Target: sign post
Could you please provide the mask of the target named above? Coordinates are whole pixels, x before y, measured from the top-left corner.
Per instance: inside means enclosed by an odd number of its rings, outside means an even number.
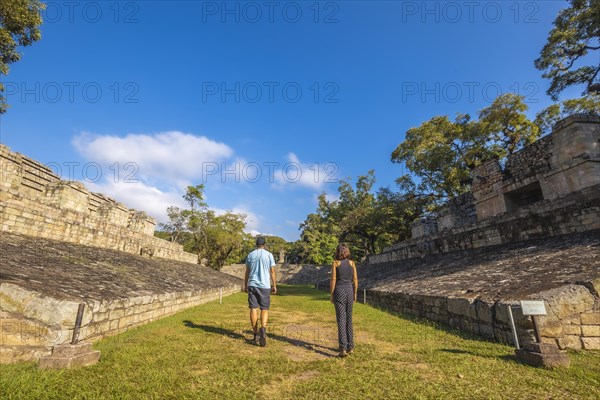
[[[522,315],[531,317],[536,343],[525,342],[522,349],[517,349],[515,353],[517,360],[533,366],[555,367],[562,366],[567,366],[571,363],[567,354],[561,353],[555,343],[542,343],[537,323],[536,317],[542,315],[547,315],[545,304],[543,300],[520,300]]]
[[[547,315],[545,304],[543,300],[521,300],[521,306],[524,316],[530,316],[533,324],[534,332],[537,343],[541,343],[541,339],[537,325],[537,321],[535,317],[541,315]]]
[[[510,304],[508,304],[508,314],[515,343],[516,350],[520,349],[520,347],[517,333],[512,312],[512,308]]]

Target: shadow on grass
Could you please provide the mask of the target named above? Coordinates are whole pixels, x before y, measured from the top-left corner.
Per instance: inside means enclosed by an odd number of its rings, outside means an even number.
[[[309,342],[303,340],[291,338],[284,336],[272,333],[268,335],[269,338],[293,345],[294,346],[302,348],[308,350],[325,357],[335,357],[335,355],[322,350],[337,351],[337,349],[326,346],[321,345],[317,343]]]
[[[229,329],[223,327],[199,324],[196,324],[189,320],[184,320],[183,323],[186,327],[195,329],[199,329],[211,334],[222,335],[235,339],[244,339],[247,343],[251,343],[252,341],[244,336],[244,335]]]
[[[270,339],[279,341],[314,352],[325,357],[334,357],[334,355],[322,350],[337,351],[337,349],[321,345],[317,343],[310,342],[281,335],[272,332],[267,334],[267,338]],[[225,336],[234,339],[242,339],[246,344],[257,345],[254,341],[242,334],[233,330],[225,328],[221,326],[216,326],[201,324],[197,324],[189,320],[184,320],[183,325],[189,328],[202,330],[208,333]]]

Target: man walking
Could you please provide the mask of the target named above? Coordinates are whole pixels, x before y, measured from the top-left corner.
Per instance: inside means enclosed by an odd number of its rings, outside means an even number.
[[[276,278],[275,263],[273,255],[265,249],[266,241],[264,237],[260,236],[256,238],[256,249],[251,252],[247,257],[246,262],[246,271],[244,285],[244,291],[248,291],[248,300],[250,311],[250,319],[254,334],[253,341],[262,347],[266,347],[266,330],[270,305],[270,293],[277,293],[276,282]],[[258,327],[258,311],[259,307],[261,311],[260,316],[261,328]]]

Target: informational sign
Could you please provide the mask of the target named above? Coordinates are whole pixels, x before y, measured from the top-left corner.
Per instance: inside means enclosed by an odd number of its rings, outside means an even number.
[[[545,304],[543,300],[520,300],[523,315],[528,316],[547,315]]]

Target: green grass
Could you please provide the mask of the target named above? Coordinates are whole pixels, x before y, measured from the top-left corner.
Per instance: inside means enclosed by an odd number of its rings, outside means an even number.
[[[94,366],[71,370],[39,370],[33,362],[0,366],[0,399],[250,399],[257,398],[294,399],[386,399],[390,398],[423,399],[479,399],[552,399],[600,398],[600,352],[571,352],[572,367],[553,370],[534,368],[516,363],[511,347],[484,341],[425,323],[403,318],[360,304],[355,305],[355,333],[357,344],[355,354],[344,359],[336,358],[337,336],[333,308],[326,294],[305,286],[281,286],[279,295],[273,296],[268,347],[261,348],[246,342],[250,335],[245,294],[238,294],[225,298],[222,305],[215,302],[196,307],[96,343],[94,347],[102,352],[100,362]]]

